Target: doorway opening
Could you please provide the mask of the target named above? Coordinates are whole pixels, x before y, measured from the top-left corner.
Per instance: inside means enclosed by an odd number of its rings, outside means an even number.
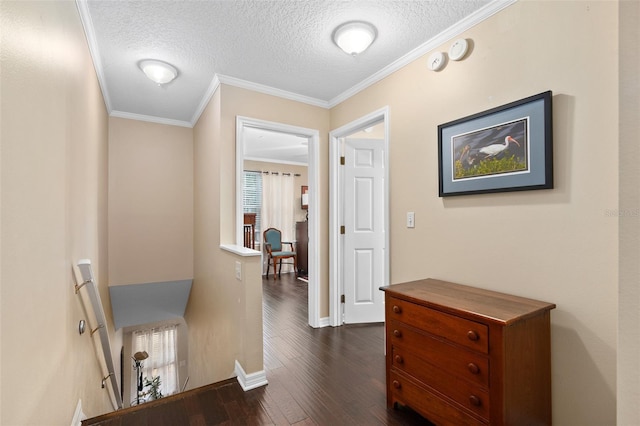
[[[319,306],[320,301],[318,276],[319,254],[317,249],[319,232],[318,227],[319,203],[318,193],[319,171],[318,163],[319,159],[319,130],[305,128],[279,123],[238,116],[236,120],[236,245],[244,246],[244,210],[242,189],[243,185],[243,175],[245,160],[245,149],[250,132],[257,130],[278,133],[284,136],[294,136],[306,140],[308,159],[308,184],[307,194],[308,206],[306,211],[308,216],[308,322],[310,326],[315,328],[320,327]]]
[[[389,285],[390,276],[389,261],[389,108],[385,107],[330,132],[329,140],[330,144],[330,265],[329,290],[330,326],[340,326],[346,322],[373,322],[384,321],[384,297],[378,287]],[[357,175],[365,169],[375,170],[375,175]],[[358,246],[362,240],[376,240],[365,246]],[[353,229],[346,229],[349,223]]]

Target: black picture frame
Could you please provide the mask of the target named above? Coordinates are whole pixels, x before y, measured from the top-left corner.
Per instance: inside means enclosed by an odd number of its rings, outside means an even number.
[[[552,96],[552,92],[548,91],[443,124],[438,126],[438,147],[439,197],[475,194],[546,189],[553,189]]]

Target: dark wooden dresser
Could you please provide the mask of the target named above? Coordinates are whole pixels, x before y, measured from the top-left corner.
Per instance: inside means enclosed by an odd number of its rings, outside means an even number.
[[[308,273],[308,222],[304,221],[305,222],[296,222],[296,249],[297,256],[298,275],[306,276]]]
[[[381,288],[385,291],[387,405],[394,408],[397,403],[410,407],[437,425],[551,425],[550,309],[556,308],[553,304],[433,279],[426,279]]]

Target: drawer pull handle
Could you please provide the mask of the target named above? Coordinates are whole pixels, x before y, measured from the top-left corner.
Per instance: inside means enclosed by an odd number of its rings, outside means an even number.
[[[396,305],[394,305],[392,309],[394,313],[398,314],[402,312],[402,310],[400,306]]]
[[[401,364],[403,363],[403,359],[402,356],[398,355],[396,355],[395,358],[396,363]]]
[[[482,405],[481,400],[478,396],[472,395],[469,398],[471,405],[478,407]]]
[[[479,340],[479,336],[475,331],[471,330],[469,332],[468,330],[467,336],[469,339],[470,340],[475,341]]]
[[[480,370],[478,366],[477,365],[473,363],[469,363],[468,366],[468,370],[473,374],[479,374]]]
[[[400,338],[398,337],[402,337],[402,332],[400,330],[396,329],[393,332],[394,336]]]
[[[394,388],[399,389],[401,388],[401,385],[399,381],[395,380],[394,379],[393,384]]]

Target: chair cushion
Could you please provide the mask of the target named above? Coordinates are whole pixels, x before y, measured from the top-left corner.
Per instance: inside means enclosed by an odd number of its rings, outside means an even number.
[[[295,255],[295,252],[287,251],[279,251],[275,252],[271,252],[272,257],[276,257],[291,256]]]
[[[266,241],[264,242],[271,245],[273,250],[281,250],[281,235],[280,231],[273,229],[269,229],[265,231],[264,236]]]

